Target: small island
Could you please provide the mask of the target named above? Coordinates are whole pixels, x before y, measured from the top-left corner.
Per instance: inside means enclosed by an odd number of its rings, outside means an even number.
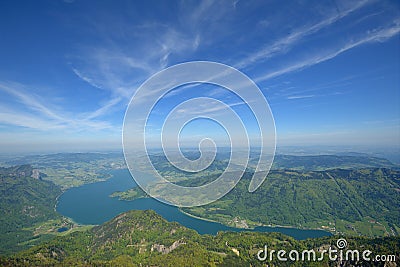
[[[132,201],[136,199],[149,197],[148,196],[141,188],[137,187],[134,187],[126,191],[120,192],[122,191],[117,191],[111,194],[110,197],[114,198],[118,198],[119,200],[128,201]]]

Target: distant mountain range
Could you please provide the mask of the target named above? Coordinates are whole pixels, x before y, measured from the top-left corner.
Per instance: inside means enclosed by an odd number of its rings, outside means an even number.
[[[384,158],[371,156],[365,153],[348,152],[331,154],[321,155],[296,155],[276,154],[274,158],[273,169],[319,170],[341,168],[350,169],[374,167],[379,168],[400,168],[400,165],[395,164]],[[18,165],[29,164],[43,169],[49,167],[79,168],[79,164],[100,164],[102,165],[107,162],[121,165],[124,160],[122,153],[112,152],[114,153],[62,153],[43,155],[34,155],[17,157],[13,159],[3,160],[3,165],[13,166]],[[157,150],[149,155],[156,164],[165,164],[167,161],[163,153]],[[216,160],[220,165],[230,158],[230,152],[224,149],[216,155]],[[183,154],[190,159],[197,159],[200,155],[196,149],[186,149]],[[249,166],[253,168],[258,161],[257,152],[251,151],[250,154]],[[214,164],[209,167],[213,168]],[[140,157],[138,161],[142,160]]]
[[[292,155],[276,154],[274,158],[273,164],[271,169],[286,169],[310,171],[316,171],[341,168],[342,169],[378,168],[392,168],[400,169],[400,165],[394,164],[385,158],[375,157],[362,153],[343,153],[342,155],[338,154],[330,155]],[[214,171],[219,169],[222,167],[226,167],[230,156],[230,152],[221,152],[216,155],[216,160],[205,170],[210,171]],[[157,170],[163,171],[164,168],[172,169],[176,168],[171,165],[163,154],[157,153],[150,155],[151,159]],[[247,167],[254,170],[258,163],[259,158],[258,153],[251,151],[248,165]],[[185,151],[185,156],[190,159],[196,159],[200,157],[200,154],[196,151]],[[199,160],[198,164],[203,164],[203,162]],[[238,164],[237,168],[242,169]],[[203,160],[209,161],[208,158]],[[243,157],[247,154],[243,153]]]
[[[344,169],[352,169],[367,168],[371,167],[376,168],[399,168],[399,166],[394,164],[388,160],[383,158],[373,157],[362,154],[356,153],[347,153],[344,155],[316,155],[304,156],[282,155],[276,155],[274,159],[273,169],[285,169],[306,170],[310,171],[315,170],[323,170],[339,168]]]

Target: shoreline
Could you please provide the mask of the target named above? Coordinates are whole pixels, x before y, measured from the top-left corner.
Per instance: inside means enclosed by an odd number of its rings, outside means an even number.
[[[215,223],[218,223],[228,227],[232,227],[230,226],[228,226],[222,223],[211,219],[199,217],[197,216],[184,211],[180,208],[178,208],[179,211],[184,214],[190,217],[201,220]]]
[[[73,188],[78,188],[87,185],[100,182],[105,182],[114,177],[114,174],[110,173],[111,171],[116,170],[127,169],[125,168],[121,168],[119,169],[115,169],[103,170],[104,173],[108,174],[108,177],[104,179],[100,179],[97,181],[90,182],[88,183],[84,183],[80,185],[76,186],[66,187],[68,188],[62,188],[60,185],[61,192],[56,198],[55,200],[54,211],[63,217],[68,219],[70,221],[75,225],[79,226],[85,226],[90,225],[92,224],[82,224],[75,221],[71,218],[67,216],[66,216],[61,213],[57,211],[57,207],[59,202],[59,199],[64,193]]]
[[[231,228],[242,229],[245,231],[248,230],[253,231],[258,227],[280,228],[290,229],[303,230],[321,231],[329,233],[332,235],[334,235],[335,234],[331,232],[324,229],[318,228],[301,228],[294,226],[274,225],[261,225],[253,227],[246,228],[242,228],[230,226],[225,224],[221,222],[206,218],[203,218],[189,213],[184,211],[179,208],[179,211],[188,216],[194,218],[210,222],[218,223],[220,224]]]
[[[288,229],[302,230],[321,231],[330,235],[335,235],[330,231],[324,229],[318,228],[306,228],[293,226],[281,225],[276,225],[254,224],[250,224],[248,228],[232,226],[222,222],[213,219],[205,218],[192,214],[178,207],[179,212],[187,216],[200,220],[215,223],[231,228],[231,231],[234,231],[234,229],[239,229],[242,231],[255,231],[257,227],[261,227],[276,228]],[[78,223],[71,218],[64,215],[58,212],[57,209],[59,202],[59,197],[66,191],[64,191],[58,196],[57,196],[55,205],[54,210],[62,216],[66,218],[75,225],[79,227],[80,226],[86,226],[86,224],[82,224]],[[111,197],[111,195],[107,196],[111,198],[115,198],[119,201],[125,202],[129,202],[134,201],[138,199],[142,199],[151,198],[148,196],[142,196],[138,198],[128,200],[126,199],[122,199],[118,196]],[[109,179],[116,175],[110,174]],[[105,182],[103,181],[97,181],[100,182]]]
[[[320,228],[314,228],[300,227],[292,226],[276,225],[261,225],[256,227],[262,227],[279,228],[295,229],[302,230],[308,230],[319,231],[323,231],[329,233],[333,235],[333,233],[324,229]]]

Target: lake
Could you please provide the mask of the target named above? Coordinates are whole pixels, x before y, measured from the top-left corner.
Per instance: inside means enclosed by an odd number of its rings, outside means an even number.
[[[187,215],[181,212],[177,207],[168,205],[160,202],[152,198],[143,198],[132,201],[122,201],[117,198],[112,198],[108,196],[116,191],[125,191],[137,185],[136,184],[127,169],[110,171],[113,177],[106,181],[89,184],[67,190],[58,198],[57,211],[63,215],[72,219],[76,222],[82,224],[101,224],[111,219],[121,213],[130,210],[143,210],[152,209],[169,221],[175,221],[202,234],[211,234],[215,235],[218,231],[242,231],[273,232],[279,232],[293,237],[300,240],[302,239],[319,237],[332,235],[328,232],[320,230],[306,230],[293,228],[273,227],[257,227],[253,230],[235,228],[226,226],[219,223],[198,219]]]

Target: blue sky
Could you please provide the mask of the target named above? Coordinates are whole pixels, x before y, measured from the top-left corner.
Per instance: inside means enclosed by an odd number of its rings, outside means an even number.
[[[399,48],[400,16],[400,3],[395,1],[159,1],[0,1],[0,152],[120,149],[121,145],[121,132],[124,113],[131,97],[142,83],[152,75],[168,66],[194,60],[216,61],[235,67],[255,81],[268,101],[275,119],[278,145],[361,145],[400,146],[400,52]],[[157,107],[162,114],[178,100],[196,96],[213,96],[235,107],[236,99],[220,89],[208,86],[182,90],[175,97],[168,97]],[[225,131],[201,121],[184,131],[187,141],[196,134],[203,135],[205,129],[214,136],[225,136]],[[244,107],[239,105],[235,108],[245,119],[251,133],[256,127]],[[204,112],[213,111],[211,107],[200,107]]]

